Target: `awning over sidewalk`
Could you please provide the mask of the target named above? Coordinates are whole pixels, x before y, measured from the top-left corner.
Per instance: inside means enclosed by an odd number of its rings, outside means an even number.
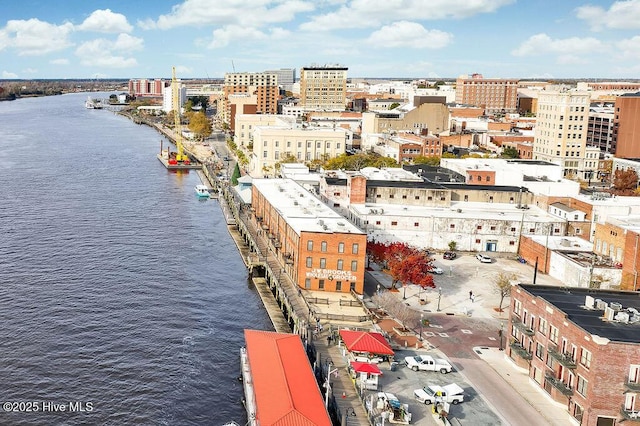
[[[366,362],[351,361],[350,365],[356,373],[365,373],[373,375],[383,375],[382,371],[378,368],[376,364],[364,363]]]
[[[375,332],[371,332],[347,330],[340,330],[339,334],[348,351],[353,352],[361,352],[379,355],[394,355],[394,352],[391,347],[382,334]]]

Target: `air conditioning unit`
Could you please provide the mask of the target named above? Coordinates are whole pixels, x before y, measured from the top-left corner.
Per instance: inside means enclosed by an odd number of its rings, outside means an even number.
[[[594,307],[595,299],[591,296],[587,295],[585,298],[585,308],[589,309],[593,309]]]
[[[614,310],[607,306],[604,311],[604,315],[605,319],[609,321],[613,321],[614,320],[615,312]]]
[[[622,323],[628,323],[629,321],[630,316],[629,315],[627,312],[621,312],[623,311],[616,313],[615,317],[614,317],[616,321],[618,321]]]
[[[607,303],[604,301],[600,299],[595,299],[595,305],[596,309],[600,310],[604,310],[607,306]]]
[[[616,311],[618,311],[622,310],[622,304],[615,302],[613,302],[609,304],[610,308]]]

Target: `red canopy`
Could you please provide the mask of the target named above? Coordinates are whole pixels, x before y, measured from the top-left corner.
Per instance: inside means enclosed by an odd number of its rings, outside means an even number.
[[[377,375],[381,375],[383,374],[376,364],[365,363],[365,362],[352,361],[350,364],[356,373],[365,373]]]
[[[340,335],[348,351],[353,352],[362,352],[381,355],[394,355],[394,352],[391,347],[382,334],[375,332],[371,332],[347,330],[340,330]]]

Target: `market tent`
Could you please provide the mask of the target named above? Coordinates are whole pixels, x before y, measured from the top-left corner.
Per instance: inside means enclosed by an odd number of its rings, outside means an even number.
[[[394,355],[394,352],[391,347],[382,334],[376,332],[372,332],[348,330],[340,330],[339,334],[348,351],[366,353],[380,355]]]
[[[356,373],[364,373],[372,375],[381,375],[383,374],[376,364],[366,363],[365,362],[351,361],[351,366]]]

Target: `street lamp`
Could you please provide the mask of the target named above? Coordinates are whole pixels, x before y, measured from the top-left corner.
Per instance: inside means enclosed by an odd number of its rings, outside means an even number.
[[[420,316],[420,337],[419,339],[422,343],[423,339],[423,335],[424,313],[421,313]]]
[[[502,351],[504,350],[503,345],[504,326],[504,324],[502,321],[500,324],[500,329],[498,332],[500,339],[500,343],[499,350]]]
[[[331,374],[337,373],[336,374],[337,377],[338,368],[331,370],[332,365],[333,365],[331,360],[329,357],[327,364],[327,375],[325,385],[326,389],[325,398],[325,408],[328,408],[329,393],[331,388],[330,383],[330,378]]]
[[[380,292],[380,285],[378,282],[377,287],[377,291],[376,291],[378,295]]]
[[[407,285],[405,282],[403,285],[403,300],[407,299],[406,298],[406,291]]]
[[[442,293],[442,289],[440,286],[438,289],[438,301],[437,310],[438,312],[441,311],[440,306],[441,299]]]

